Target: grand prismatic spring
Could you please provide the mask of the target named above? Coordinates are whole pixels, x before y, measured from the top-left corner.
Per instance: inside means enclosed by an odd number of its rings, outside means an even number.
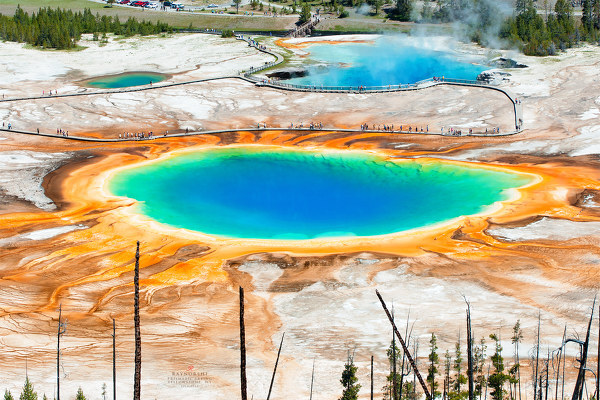
[[[516,50],[489,49],[443,37],[352,35],[287,38],[253,35],[235,39],[200,33],[166,33],[142,38],[109,35],[101,44],[90,33],[79,40],[79,51],[42,50],[18,43],[0,42],[0,188],[0,392],[8,388],[16,399],[27,374],[40,397],[57,398],[57,368],[62,399],[72,398],[80,386],[89,400],[112,397],[113,322],[117,398],[132,398],[134,374],[134,278],[136,242],[140,242],[141,399],[240,399],[240,286],[245,290],[245,332],[248,399],[267,398],[280,342],[285,333],[270,400],[337,400],[344,389],[339,381],[349,354],[354,354],[361,400],[370,398],[371,359],[373,355],[374,399],[388,396],[390,325],[374,292],[379,291],[404,329],[410,314],[408,342],[423,375],[427,374],[430,334],[436,333],[440,357],[448,349],[453,359],[457,340],[466,358],[465,298],[470,302],[476,346],[484,339],[488,364],[495,344],[489,335],[497,332],[504,347],[505,371],[514,366],[512,336],[516,320],[524,333],[519,345],[523,399],[533,397],[531,352],[537,342],[538,317],[541,328],[540,366],[562,344],[565,325],[568,337],[584,337],[592,301],[600,286],[600,167],[598,141],[600,134],[600,48],[588,44],[548,57],[529,57]],[[496,83],[457,85],[436,81],[404,91],[377,93],[366,90],[319,92],[317,86],[407,85],[435,76],[470,80],[497,63],[498,56],[529,68],[496,68]],[[569,397],[576,379],[578,348],[572,342],[566,347],[565,398]],[[142,18],[212,18],[201,13],[145,10]],[[279,82],[267,74],[290,67],[309,70],[309,76]],[[120,79],[136,71],[154,71],[169,80],[147,79],[139,86]],[[294,29],[297,16],[259,16],[260,20]],[[598,335],[592,330],[588,367],[595,369]],[[67,330],[60,338],[60,360],[57,367],[58,306]],[[106,89],[85,86],[91,79],[117,77]],[[213,16],[225,22],[255,18],[241,14]],[[139,12],[134,7],[114,6],[99,13]],[[279,59],[287,64],[245,76]],[[314,86],[305,91],[288,90],[287,82]],[[549,400],[562,385],[550,378]],[[343,23],[332,17],[322,25]],[[523,129],[514,130],[519,116]],[[589,373],[586,387],[594,387]]]
[[[241,238],[274,239],[310,239],[318,237],[369,236],[385,234],[423,227],[464,215],[479,213],[497,201],[508,199],[507,189],[522,186],[530,181],[529,177],[479,168],[455,165],[441,161],[408,161],[392,162],[373,156],[361,154],[279,151],[243,147],[185,154],[119,173],[109,182],[111,193],[139,200],[141,212],[160,222],[213,235]]]

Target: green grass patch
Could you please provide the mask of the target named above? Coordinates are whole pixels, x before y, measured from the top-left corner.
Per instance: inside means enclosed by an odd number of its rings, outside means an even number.
[[[40,47],[29,44],[24,44],[23,48],[28,49],[33,49],[41,51],[58,52],[77,52],[82,51],[88,48],[87,46],[78,45],[72,48],[68,49],[63,49],[59,50],[52,48],[48,48]]]
[[[86,0],[0,0],[0,14],[13,16],[17,6],[20,4],[21,8],[28,13],[37,12],[40,7],[64,8],[83,12],[84,8],[89,8],[93,14],[112,16],[118,16],[121,22],[125,22],[129,17],[133,17],[140,21],[146,20],[154,23],[158,21],[166,23],[178,29],[188,29],[191,25],[191,29],[215,29],[222,30],[227,29],[237,31],[286,31],[292,28],[297,20],[297,16],[284,16],[273,18],[240,15],[218,15],[174,12],[161,12],[131,7],[126,7],[115,5],[110,8],[105,8],[103,3],[98,3]]]

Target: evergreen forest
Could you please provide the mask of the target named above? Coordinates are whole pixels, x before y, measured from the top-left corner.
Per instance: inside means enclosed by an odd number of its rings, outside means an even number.
[[[0,39],[14,42],[27,43],[31,45],[46,48],[52,48],[62,50],[75,48],[82,34],[104,34],[111,33],[124,36],[147,35],[167,32],[171,33],[174,29],[167,24],[160,22],[153,23],[145,21],[139,21],[134,18],[130,18],[123,23],[116,17],[93,15],[89,9],[85,9],[83,13],[64,9],[41,8],[38,12],[30,15],[18,6],[13,17],[0,14]]]

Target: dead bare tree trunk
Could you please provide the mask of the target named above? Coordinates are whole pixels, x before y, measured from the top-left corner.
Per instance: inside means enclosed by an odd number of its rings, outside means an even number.
[[[135,353],[134,362],[135,366],[134,375],[134,389],[133,400],[140,400],[141,392],[141,337],[140,324],[139,301],[139,257],[140,259],[139,248],[140,244],[138,240],[137,242],[135,258],[134,279],[134,319],[135,341]]]
[[[66,322],[62,323],[62,307],[63,306],[59,305],[58,329],[57,332],[57,393],[56,391],[57,396],[57,400],[60,400],[60,338],[66,331]]]
[[[473,337],[472,334],[471,325],[470,304],[465,300],[468,306],[466,311],[467,315],[467,346],[468,368],[468,384],[469,400],[474,400],[474,393],[473,362],[473,358],[472,349],[473,345],[472,341]]]
[[[562,388],[561,399],[562,400],[564,400],[565,383],[565,379],[566,359],[566,353],[563,348],[563,367],[561,383]],[[565,338],[566,336],[566,324],[565,326]],[[564,343],[563,341],[563,345],[564,347]]]
[[[113,332],[112,336],[113,340],[113,400],[116,400],[116,327],[114,318],[112,319],[113,325]]]
[[[267,398],[267,400],[269,400],[272,390],[276,374],[276,372],[281,351],[284,339],[285,333],[285,331],[282,336],[282,337],[277,355],[276,361],[271,381]]]
[[[240,285],[239,290],[240,316],[240,346],[241,358],[240,362],[241,384],[241,400],[247,400],[247,390],[246,367],[246,358],[245,335],[244,312],[244,290]]]
[[[370,400],[373,400],[374,392],[374,375],[373,368],[374,358],[372,354],[371,359],[371,369],[370,392]]]
[[[57,400],[60,400],[60,347],[61,325],[61,311],[62,306],[60,304],[59,307],[58,327],[57,340],[57,392]]]
[[[418,351],[419,353],[418,339],[416,339],[414,344],[413,347],[414,352],[415,356],[415,364],[419,363],[418,362]],[[413,398],[416,398],[416,374],[413,368],[413,385],[412,389]]]
[[[534,400],[538,400],[538,394],[537,390],[538,390],[539,368],[539,353],[540,331],[540,326],[541,312],[538,312],[538,325],[537,336],[536,357],[536,363],[534,371]]]
[[[598,309],[599,313],[598,339],[597,360],[596,382],[595,399],[598,400],[600,397],[600,305]]]
[[[397,373],[396,352],[396,348],[394,332],[392,329],[392,397],[393,400],[398,400],[397,393],[396,377]],[[392,307],[392,321],[394,321],[394,315],[393,304]]]
[[[403,351],[402,357],[401,372],[399,389],[399,393],[398,395],[399,399],[402,399],[404,387],[405,366],[406,356],[406,355]],[[407,316],[407,319],[405,331],[405,336],[407,339],[407,346],[410,347],[410,342],[409,327],[410,313],[410,309]],[[411,333],[412,335],[412,330]]]
[[[579,370],[575,388],[573,393],[572,400],[582,400],[583,390],[585,383],[585,379],[587,356],[588,352],[590,335],[595,305],[596,298],[594,298],[594,303],[592,307],[592,311],[589,322],[585,342],[583,343],[580,362]]]
[[[418,370],[417,366],[408,349],[405,342],[400,334],[386,305],[378,290],[375,291],[389,320],[392,325],[394,332],[396,336],[400,342],[405,353],[417,377],[427,399],[433,400],[431,395],[421,375]]]
[[[310,400],[312,400],[313,388],[314,379],[315,365],[315,359],[313,359],[313,365],[311,379],[310,396]]]
[[[549,375],[550,359],[550,354],[548,349],[547,363],[546,370],[546,377],[545,396],[545,400],[548,400],[549,379]]]
[[[555,395],[555,400],[558,400],[558,392],[559,384],[560,372],[560,368],[564,350],[564,345],[566,337],[566,326],[565,324],[564,334],[563,332],[563,337],[559,351],[557,370],[556,374]]]

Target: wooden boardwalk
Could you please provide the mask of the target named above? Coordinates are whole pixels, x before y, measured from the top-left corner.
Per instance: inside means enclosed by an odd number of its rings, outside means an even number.
[[[358,129],[334,128],[329,128],[325,127],[321,129],[313,128],[303,128],[273,127],[271,126],[267,128],[239,128],[219,130],[195,131],[190,131],[186,133],[179,133],[163,135],[157,135],[150,138],[146,137],[142,139],[134,138],[98,138],[72,135],[66,136],[53,133],[38,132],[4,128],[0,128],[0,132],[60,139],[84,142],[101,143],[132,143],[137,142],[141,143],[145,142],[182,137],[187,137],[203,135],[215,135],[224,133],[247,132],[270,132],[274,131],[297,132],[313,133],[318,132],[336,132],[359,133],[376,133],[384,135],[451,136],[436,132],[417,132],[401,131],[397,130],[393,131],[375,130],[370,129],[364,130]],[[511,132],[491,134],[470,134],[466,133],[460,136],[453,136],[458,137],[476,136],[481,137],[499,137],[515,135],[518,132]]]
[[[316,25],[320,22],[320,17],[316,16],[311,16],[310,20],[297,27],[291,31],[287,36],[291,38],[303,37],[308,35],[312,33],[312,31]]]

